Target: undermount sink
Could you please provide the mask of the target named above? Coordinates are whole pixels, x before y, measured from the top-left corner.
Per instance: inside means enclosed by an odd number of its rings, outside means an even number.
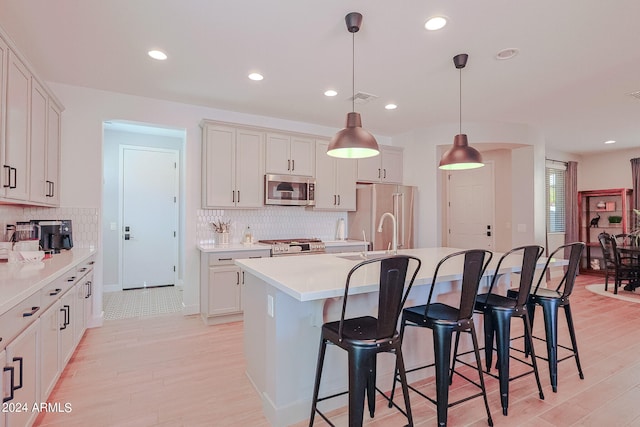
[[[336,255],[337,257],[342,258],[347,260],[358,261],[362,261],[372,259],[377,259],[391,256],[394,254],[386,253],[366,253],[366,255],[364,254],[346,255]]]

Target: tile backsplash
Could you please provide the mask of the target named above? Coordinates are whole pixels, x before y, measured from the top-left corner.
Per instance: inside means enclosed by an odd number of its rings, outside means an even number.
[[[300,207],[266,206],[264,208],[240,210],[233,209],[221,210],[197,210],[197,238],[199,243],[213,243],[215,238],[209,223],[220,220],[231,221],[230,241],[234,243],[241,242],[246,226],[250,227],[255,241],[266,239],[301,238],[308,238],[315,237],[324,240],[335,240],[337,225],[339,219],[347,220],[347,212],[332,212],[316,211]]]
[[[63,207],[59,208],[31,207],[2,206],[0,209],[0,224],[2,228],[7,224],[14,224],[18,221],[28,221],[33,219],[42,220],[55,220],[68,219],[72,221],[72,233],[74,247],[82,248],[97,247],[98,242],[99,218],[99,209],[95,208],[79,208]]]

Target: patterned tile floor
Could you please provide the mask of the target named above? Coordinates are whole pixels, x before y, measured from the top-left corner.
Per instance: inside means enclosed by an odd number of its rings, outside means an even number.
[[[104,293],[103,298],[103,307],[105,315],[105,320],[112,320],[130,318],[137,318],[148,317],[181,312],[183,307],[182,300],[182,288],[174,286],[138,289],[114,292]]]

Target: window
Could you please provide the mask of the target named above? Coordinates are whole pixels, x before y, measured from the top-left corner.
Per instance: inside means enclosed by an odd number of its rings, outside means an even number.
[[[565,232],[565,181],[566,167],[560,163],[551,165],[547,162],[546,173],[546,214],[547,232],[552,233],[561,233]]]

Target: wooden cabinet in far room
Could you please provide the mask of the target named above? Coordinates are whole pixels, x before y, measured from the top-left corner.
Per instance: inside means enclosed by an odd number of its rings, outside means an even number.
[[[262,132],[203,121],[202,164],[202,208],[258,208],[263,206],[264,158],[264,151],[263,144],[264,136]]]
[[[632,189],[620,189],[611,189],[580,191],[578,195],[579,215],[579,232],[580,241],[584,242],[586,246],[581,263],[580,268],[582,272],[597,273],[602,271],[602,253],[598,239],[598,235],[603,231],[613,235],[628,233],[633,228],[633,214],[631,204]]]
[[[315,176],[314,171],[315,162],[314,161],[315,152],[313,139],[292,134],[278,133],[267,133],[266,140],[266,173],[271,174],[290,175]]]
[[[353,159],[346,159],[331,157],[326,154],[329,143],[328,141],[316,140],[316,153],[315,157],[316,165],[316,181],[315,198],[316,202],[315,209],[343,211],[354,211],[356,208],[356,180],[357,160]]]
[[[380,153],[378,156],[357,160],[357,182],[387,183],[391,183],[402,184],[403,176],[403,148],[397,147],[379,145]]]

